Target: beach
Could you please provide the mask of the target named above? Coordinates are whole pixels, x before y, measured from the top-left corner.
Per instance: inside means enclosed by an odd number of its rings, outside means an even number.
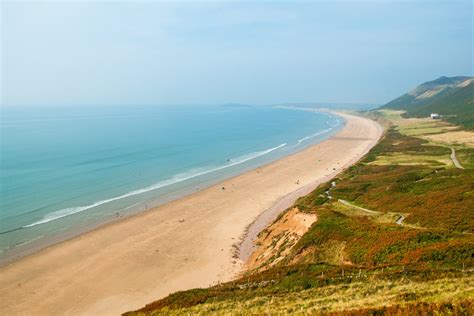
[[[291,205],[297,197],[307,194],[319,184],[328,180],[361,158],[368,150],[374,146],[382,134],[382,128],[376,123],[368,119],[343,113],[336,113],[346,120],[346,125],[340,132],[329,139],[299,152],[135,216],[99,228],[72,239],[55,245],[0,268],[0,311],[5,314],[48,315],[116,315],[142,306],[175,291],[204,286],[230,280],[241,272],[243,263],[235,254],[235,249],[244,238],[240,255],[251,252],[251,236],[260,229],[265,227],[278,213]],[[248,237],[243,234],[249,226]]]

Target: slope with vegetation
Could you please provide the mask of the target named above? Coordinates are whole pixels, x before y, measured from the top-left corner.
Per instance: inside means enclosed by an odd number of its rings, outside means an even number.
[[[450,159],[452,144],[432,141],[427,137],[451,132],[452,127],[442,122],[427,127],[424,120],[400,118],[400,112],[384,110],[369,114],[389,126],[383,138],[364,159],[331,181],[321,186],[300,200],[261,234],[260,257],[258,264],[250,265],[251,269],[237,280],[209,288],[178,292],[127,315],[222,314],[332,314],[355,315],[378,314],[439,314],[469,315],[474,313],[474,211],[474,168],[467,160],[461,159],[466,169],[455,168]],[[289,223],[299,214],[308,214],[312,224],[303,230],[294,230],[298,225]],[[467,143],[459,143],[470,157],[474,152]]]
[[[386,109],[405,110],[404,117],[426,117],[433,113],[438,113],[442,115],[445,120],[453,124],[460,125],[472,129],[474,128],[474,77],[441,77],[433,81],[427,82],[418,86],[413,90],[386,104],[381,108]]]

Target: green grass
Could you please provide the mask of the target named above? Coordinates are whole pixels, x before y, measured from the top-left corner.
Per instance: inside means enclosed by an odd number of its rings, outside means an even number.
[[[438,120],[432,120],[434,121],[422,122],[411,125],[400,126],[399,129],[400,133],[407,136],[417,136],[442,133],[453,129],[453,127],[445,124]]]
[[[474,148],[463,147],[459,149],[456,149],[456,155],[458,160],[464,168],[469,169],[474,169]]]
[[[372,164],[381,165],[424,165],[432,167],[454,167],[452,162],[448,154],[442,156],[438,155],[428,156],[430,155],[419,155],[399,153],[391,153],[386,155],[380,155],[377,159],[372,162]]]
[[[248,315],[259,315],[268,313],[277,314],[293,314],[305,315],[309,314],[335,312],[341,310],[350,310],[363,309],[368,306],[375,308],[382,308],[388,305],[410,305],[415,301],[419,303],[429,303],[433,301],[448,302],[462,308],[465,312],[469,312],[472,307],[469,303],[469,298],[465,291],[470,291],[472,296],[474,289],[474,278],[460,278],[455,285],[450,278],[426,282],[413,282],[406,280],[394,282],[390,281],[376,281],[372,283],[358,282],[355,273],[353,282],[319,288],[313,288],[296,292],[286,293],[282,295],[264,295],[245,300],[230,299],[226,300],[206,303],[200,305],[182,309],[164,308],[158,312],[153,313],[150,315],[176,315],[188,313],[194,315],[225,314],[230,310],[243,311]]]
[[[329,270],[323,265],[298,266],[298,270],[292,269],[279,270],[280,275],[264,275],[260,280],[248,279],[242,283],[235,282],[216,287],[175,293],[165,299],[149,305],[136,312],[127,315],[227,315],[231,310],[233,315],[290,314],[305,314],[339,313],[343,311],[351,311],[364,314],[367,309],[371,310],[389,308],[398,310],[415,305],[422,305],[428,312],[438,311],[444,304],[463,313],[472,311],[474,288],[474,276],[456,272],[444,273],[448,277],[438,278],[429,273],[400,268],[372,270],[349,269]]]
[[[434,156],[438,156],[440,160],[448,159],[451,152],[449,148],[442,146],[434,145],[423,139],[417,137],[405,136],[392,127],[386,133],[385,137],[369,152],[364,161],[365,162],[371,162],[376,161],[377,158],[400,155],[405,156],[411,156],[417,159],[423,159],[423,156],[430,158]]]
[[[391,122],[396,124],[398,122],[402,119],[401,115],[406,111],[401,110],[383,109],[379,109],[372,112],[374,115],[379,116]]]
[[[452,126],[438,120],[409,123],[405,122],[401,115],[405,112],[386,109],[374,111],[374,115],[388,121],[392,124],[393,131],[398,131],[401,135],[413,137],[417,141],[413,142],[415,146],[435,146],[445,148],[442,155],[437,154],[433,156],[423,155],[418,155],[412,152],[410,153],[406,150],[402,150],[398,152],[387,152],[386,155],[379,155],[373,164],[388,165],[392,164],[407,165],[422,165],[434,167],[454,167],[450,157],[450,147],[455,148],[457,157],[462,166],[467,169],[474,169],[474,148],[470,147],[459,138],[455,144],[450,143],[436,142],[426,140],[422,137],[429,135],[443,133],[455,130],[459,130],[459,128]]]

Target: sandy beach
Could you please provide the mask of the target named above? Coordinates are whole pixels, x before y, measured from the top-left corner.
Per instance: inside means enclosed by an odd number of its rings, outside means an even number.
[[[336,135],[325,141],[292,155],[227,180],[200,191],[135,216],[102,227],[72,239],[53,246],[0,268],[0,314],[11,315],[115,315],[141,307],[174,291],[206,286],[231,279],[241,271],[242,260],[233,257],[235,249],[233,245],[238,244],[246,228],[254,222],[242,246],[242,254],[245,260],[251,250],[251,238],[282,210],[290,206],[297,197],[307,194],[320,183],[328,180],[359,159],[375,144],[382,134],[382,128],[371,120],[347,114],[336,113],[346,119],[346,126]]]

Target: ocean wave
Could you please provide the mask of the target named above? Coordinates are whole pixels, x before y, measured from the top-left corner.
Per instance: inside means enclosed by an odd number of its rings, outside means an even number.
[[[177,183],[181,182],[207,174],[228,168],[262,156],[270,153],[287,145],[286,142],[275,147],[262,151],[256,152],[238,157],[233,159],[229,159],[226,164],[218,167],[208,168],[194,169],[187,172],[178,174],[169,179],[161,181],[147,187],[129,192],[125,194],[111,198],[98,201],[89,205],[83,206],[65,208],[45,215],[42,219],[21,227],[23,228],[27,228],[47,223],[68,216],[108,203],[129,197],[141,194]]]
[[[312,134],[300,139],[297,141],[297,145],[298,145],[305,141],[314,137],[319,136],[328,132],[333,129],[331,128],[329,128],[322,131]]]

